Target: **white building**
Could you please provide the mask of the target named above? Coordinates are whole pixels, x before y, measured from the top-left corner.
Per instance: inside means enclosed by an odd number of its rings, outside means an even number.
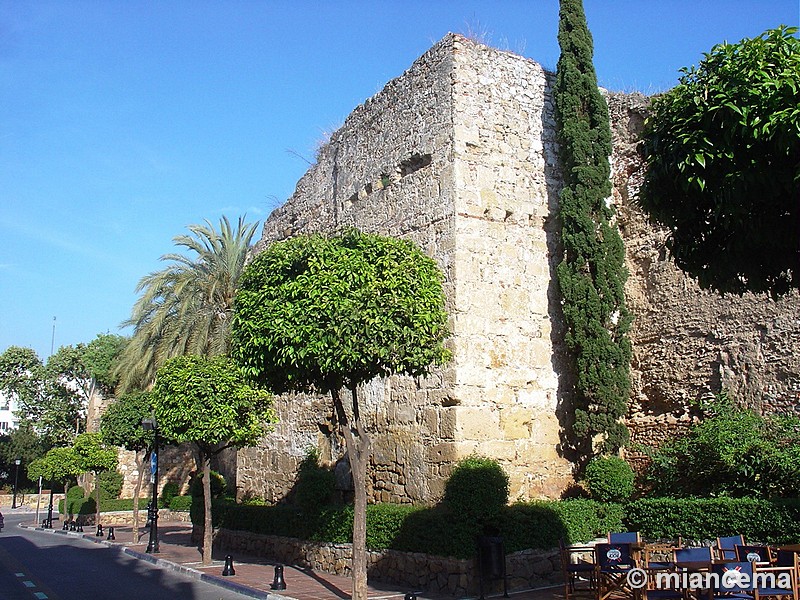
[[[15,398],[11,395],[4,392],[0,392],[0,435],[7,434],[8,432],[17,428],[19,424],[18,418],[15,414],[18,408]]]

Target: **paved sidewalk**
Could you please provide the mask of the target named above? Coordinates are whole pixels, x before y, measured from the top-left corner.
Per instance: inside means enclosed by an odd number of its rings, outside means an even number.
[[[290,566],[284,566],[285,591],[273,591],[270,586],[273,581],[275,563],[252,556],[232,554],[235,576],[222,577],[225,553],[214,550],[212,566],[202,566],[200,549],[191,540],[191,525],[184,523],[164,523],[159,525],[159,554],[146,554],[149,535],[148,530],[141,527],[139,541],[133,542],[131,527],[114,527],[115,541],[107,540],[108,528],[103,532],[107,535],[100,537],[94,535],[95,527],[86,527],[84,533],[62,531],[55,522],[53,530],[41,530],[63,535],[79,536],[96,543],[114,546],[133,557],[201,579],[205,581],[252,597],[273,600],[339,600],[351,597],[351,578]],[[404,600],[405,594],[416,590],[399,588],[395,586],[374,582],[369,585],[369,599],[374,600]],[[563,586],[509,594],[515,600],[563,600]],[[418,600],[444,600],[441,596],[418,594]],[[503,597],[500,593],[487,595],[487,598]],[[26,526],[34,527],[32,522]]]

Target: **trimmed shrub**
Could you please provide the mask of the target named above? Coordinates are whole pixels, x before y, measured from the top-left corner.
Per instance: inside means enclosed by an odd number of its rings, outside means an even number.
[[[627,462],[618,456],[602,456],[593,458],[587,465],[585,471],[585,477],[592,499],[602,502],[624,502],[630,499],[634,490],[635,473]]]
[[[109,499],[101,502],[101,513],[105,512],[128,511],[133,510],[133,499]],[[73,503],[73,512],[67,514],[76,515],[87,515],[96,513],[96,503],[93,496],[88,498],[76,499]],[[139,498],[139,509],[145,509],[149,500],[146,498]],[[59,503],[59,511],[63,510],[63,499]]]
[[[492,459],[473,455],[460,461],[456,466],[447,481],[442,504],[454,515],[463,520],[484,525],[495,525],[500,514],[507,504],[509,497],[509,478],[497,461]]]
[[[160,500],[160,507],[170,507],[171,502],[173,498],[179,495],[179,485],[174,482],[167,482],[163,487],[161,491]]]
[[[76,485],[69,488],[66,495],[66,514],[71,516],[77,514],[85,496],[85,489]],[[63,513],[63,505],[59,502],[59,511]]]
[[[118,499],[122,490],[124,479],[123,475],[114,469],[113,471],[102,471],[99,476],[99,484],[101,497],[101,501],[109,499]]]
[[[372,550],[379,550],[391,548],[404,524],[412,513],[419,512],[420,508],[409,505],[387,504],[377,504],[368,506],[367,515],[367,547]]]
[[[175,496],[171,498],[169,505],[169,509],[173,511],[177,511],[186,512],[190,511],[192,503],[192,496]]]
[[[301,510],[310,513],[318,511],[331,502],[335,487],[335,476],[332,470],[320,466],[318,452],[314,449],[309,452],[300,465],[294,490],[293,501]]]
[[[211,479],[211,493],[212,499],[223,496],[227,488],[227,484],[224,478],[217,471],[210,471]],[[197,473],[192,479],[190,483],[190,495],[202,499],[203,497],[203,492],[202,473]]]
[[[466,520],[443,506],[424,508],[409,505],[376,504],[367,506],[367,547],[372,550],[391,549],[468,559],[474,556],[477,538],[482,532],[481,523]],[[522,503],[504,507],[498,515],[497,527],[504,537],[507,552],[532,548],[549,549],[557,546],[561,537],[571,542],[584,542],[613,530],[622,529],[622,505],[608,505],[589,500],[582,500]],[[333,543],[351,542],[353,509],[349,506],[324,508],[311,519],[296,507],[284,505],[272,506],[247,506],[220,499],[213,502],[212,513],[214,525],[236,530]],[[202,512],[193,512],[193,522],[198,525],[202,519]]]

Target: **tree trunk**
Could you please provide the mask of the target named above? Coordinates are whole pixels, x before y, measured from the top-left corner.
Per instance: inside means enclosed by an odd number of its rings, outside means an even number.
[[[98,527],[100,526],[100,498],[101,494],[99,477],[100,471],[94,473],[95,478],[96,494],[96,517],[95,526]]]
[[[356,387],[351,386],[353,422],[350,424],[338,390],[331,392],[339,426],[345,440],[347,456],[350,464],[354,487],[354,510],[352,560],[353,600],[367,600],[366,518],[367,496],[366,484],[367,464],[370,452],[370,439],[363,428],[358,407]]]
[[[138,476],[134,491],[133,517],[132,536],[132,540],[135,545],[139,540],[139,502],[143,480],[144,474],[146,451],[143,451],[141,460],[137,462]]]
[[[202,561],[203,565],[210,565],[212,561],[213,530],[211,506],[210,461],[210,457],[203,454],[201,454],[203,462],[203,483],[204,505],[204,533],[203,538]]]
[[[64,484],[64,502],[63,506],[64,508],[62,524],[67,522],[68,515],[69,511],[68,503],[68,499],[67,495],[70,487],[68,478]]]

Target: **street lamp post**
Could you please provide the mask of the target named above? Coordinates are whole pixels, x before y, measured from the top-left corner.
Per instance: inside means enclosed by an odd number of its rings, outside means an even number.
[[[18,486],[18,482],[19,470],[21,462],[21,458],[16,458],[14,462],[16,466],[15,471],[15,479],[13,493],[12,505],[12,509],[17,508],[16,501]]]
[[[51,478],[50,485],[49,503],[48,510],[48,515],[46,520],[46,524],[45,528],[52,529],[53,511],[53,491],[54,483]],[[66,496],[64,501],[66,507]]]
[[[152,491],[151,510],[149,515],[151,524],[149,534],[149,541],[146,549],[146,553],[159,553],[158,532],[158,507],[157,503],[158,499],[157,495],[158,475],[158,430],[155,418],[142,419],[141,426],[148,431],[153,431],[154,436],[153,441],[153,447],[151,453],[151,475]]]

